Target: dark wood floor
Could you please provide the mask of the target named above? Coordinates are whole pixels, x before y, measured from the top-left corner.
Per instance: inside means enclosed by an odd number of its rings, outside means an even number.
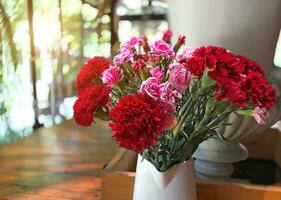
[[[101,186],[100,175],[101,169],[104,164],[109,161],[116,152],[117,149],[112,141],[109,129],[104,122],[97,122],[93,128],[89,129],[85,129],[77,126],[71,121],[67,121],[51,128],[43,128],[39,129],[31,136],[11,144],[0,147],[0,200],[88,200],[99,199]]]

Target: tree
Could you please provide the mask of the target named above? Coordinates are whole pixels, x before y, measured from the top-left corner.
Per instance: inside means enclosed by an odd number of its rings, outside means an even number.
[[[36,56],[35,51],[34,39],[33,20],[33,0],[28,0],[28,20],[29,28],[30,46],[30,59],[31,57],[30,64],[32,76],[32,81],[33,99],[33,104],[35,116],[35,119],[34,128],[36,128],[40,126],[38,119],[38,111],[37,98],[36,79],[36,65],[35,60]]]

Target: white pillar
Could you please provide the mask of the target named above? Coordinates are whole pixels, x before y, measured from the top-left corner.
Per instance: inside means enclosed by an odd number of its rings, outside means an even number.
[[[248,57],[256,61],[264,67],[266,71],[270,71],[273,66],[273,60],[276,44],[281,26],[281,0],[168,0],[169,6],[169,18],[172,30],[174,31],[175,35],[184,34],[187,36],[187,46],[193,46],[212,45],[221,46]]]

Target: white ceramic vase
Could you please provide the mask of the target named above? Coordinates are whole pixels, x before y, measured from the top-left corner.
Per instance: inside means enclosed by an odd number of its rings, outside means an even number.
[[[276,71],[273,60],[276,44],[281,26],[281,0],[272,0],[268,1],[260,0],[212,0],[169,0],[169,17],[171,28],[176,35],[183,34],[187,35],[187,46],[193,46],[212,45],[221,46],[240,54],[242,54],[256,61],[262,65],[268,77],[280,82],[281,77],[271,72]],[[235,123],[231,126],[223,126],[218,130],[229,142],[224,142],[212,139],[201,143],[194,155],[196,159],[195,164],[195,169],[197,177],[203,179],[228,179],[233,171],[232,163],[247,159],[248,153],[246,149],[239,141],[242,137],[260,133],[271,127],[276,122],[281,119],[281,102],[279,98],[278,105],[270,111],[270,117],[266,124],[262,126],[258,125],[252,118],[246,117],[238,117],[234,114],[229,116],[224,122],[228,122]]]
[[[139,154],[138,158],[134,188],[133,200],[196,200],[196,190],[194,174],[193,161],[187,161],[179,164],[173,167],[165,172],[159,172],[150,162],[143,158]]]

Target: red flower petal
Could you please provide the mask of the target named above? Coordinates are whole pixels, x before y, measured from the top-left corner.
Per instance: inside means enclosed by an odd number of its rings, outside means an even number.
[[[110,111],[109,116],[114,122],[109,124],[114,133],[113,138],[118,142],[121,147],[127,148],[133,150],[137,152],[141,152],[145,149],[149,147],[157,142],[156,136],[163,134],[164,125],[166,117],[164,106],[159,102],[148,96],[143,94],[139,94],[135,95],[126,96],[122,97],[112,110]]]
[[[74,112],[74,118],[77,124],[84,126],[90,126],[94,121],[94,120],[93,116],[96,109],[101,107],[105,107],[106,105],[109,101],[109,94],[111,91],[111,89],[105,86],[101,85],[94,85],[87,87],[80,95],[73,106]]]
[[[83,67],[77,76],[76,83],[76,87],[78,94],[79,94],[88,87],[92,85],[93,83],[97,83],[99,79],[100,79],[103,72],[108,68],[110,64],[108,60],[103,57],[94,57],[88,61]]]

